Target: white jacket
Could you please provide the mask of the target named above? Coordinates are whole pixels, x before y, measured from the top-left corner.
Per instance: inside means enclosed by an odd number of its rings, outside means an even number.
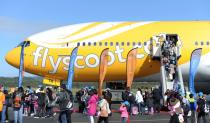
[[[144,102],[143,97],[140,91],[137,91],[136,96],[136,102],[139,103]]]

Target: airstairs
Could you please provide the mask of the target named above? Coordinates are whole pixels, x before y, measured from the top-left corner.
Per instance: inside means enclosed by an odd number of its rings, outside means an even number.
[[[151,59],[160,61],[161,64],[160,69],[161,81],[162,89],[162,93],[164,98],[164,102],[166,102],[166,98],[165,93],[167,90],[175,90],[181,92],[179,93],[184,93],[184,87],[181,69],[180,68],[178,65],[178,61],[181,56],[181,44],[179,38],[177,34],[161,34],[157,36],[153,36],[150,41],[151,41],[151,48],[150,46],[151,56],[153,58]]]

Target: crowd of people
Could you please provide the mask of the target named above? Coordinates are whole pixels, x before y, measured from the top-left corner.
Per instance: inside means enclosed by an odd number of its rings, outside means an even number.
[[[8,122],[11,116],[8,116],[8,108],[11,107],[13,108],[14,116],[14,122],[17,123],[17,122],[22,123],[23,121],[23,116],[30,116],[36,118],[47,118],[54,117],[58,112],[59,114],[58,119],[60,123],[71,123],[71,114],[76,111],[74,104],[75,100],[77,101],[78,105],[78,112],[87,115],[90,123],[94,123],[97,116],[97,122],[100,123],[104,122],[107,123],[109,122],[109,117],[111,117],[113,112],[112,105],[112,94],[110,89],[108,88],[103,91],[100,97],[96,88],[94,87],[85,87],[79,90],[76,94],[75,99],[74,99],[71,91],[67,89],[65,84],[62,84],[60,87],[56,88],[39,86],[38,89],[34,90],[29,86],[26,88],[20,87],[12,91],[10,91],[1,85],[0,88],[0,113],[2,123]],[[155,113],[160,113],[161,109],[164,103],[161,103],[163,98],[160,90],[158,86],[150,90],[148,89],[141,90],[139,87],[135,94],[133,93],[128,86],[122,93],[122,100],[121,104],[118,108],[117,112],[121,114],[121,119],[122,123],[126,123],[129,119],[130,116],[148,115],[152,115]],[[190,118],[192,123],[197,120],[200,123],[201,118],[203,119],[204,123],[206,123],[206,114],[210,111],[206,103],[205,96],[201,91],[199,94],[199,98],[196,99],[194,94],[187,95],[183,97],[177,92],[171,90],[167,90],[165,94],[167,97],[166,103],[168,108],[170,112],[170,123],[187,123]]]
[[[13,90],[9,90],[5,88],[1,85],[0,88],[0,113],[1,122],[4,123],[9,122],[8,108],[12,106],[14,113],[14,123],[22,123],[23,121],[23,116],[31,116],[35,118],[44,118],[53,117],[56,115],[56,111],[54,107],[58,107],[59,109],[59,121],[62,123],[67,122],[65,123],[70,123],[71,121],[71,115],[70,115],[73,110],[73,97],[72,92],[67,89],[65,84],[64,84],[60,86],[62,87],[56,88],[49,87],[43,88],[45,87],[41,86],[36,90],[33,90],[29,85],[24,91],[24,87],[19,87]]]
[[[185,96],[182,96],[177,92],[171,90],[167,90],[165,94],[166,96],[167,94],[167,106],[170,111],[171,116],[170,121],[170,123],[188,123],[189,118],[191,122],[192,123],[200,123],[201,118],[203,119],[203,123],[207,123],[206,117],[209,113],[209,108],[207,104],[205,95],[201,92],[198,93],[198,98],[195,98],[196,95],[192,94],[185,94]]]
[[[175,77],[177,62],[176,46],[176,40],[174,38],[170,38],[169,35],[166,40],[163,42],[162,49],[163,62],[165,65],[165,70],[167,71],[169,80],[173,81]]]

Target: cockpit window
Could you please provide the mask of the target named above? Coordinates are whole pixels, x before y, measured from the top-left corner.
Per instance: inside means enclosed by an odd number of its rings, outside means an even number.
[[[23,46],[26,47],[30,46],[30,41],[24,41],[20,43],[17,47]]]

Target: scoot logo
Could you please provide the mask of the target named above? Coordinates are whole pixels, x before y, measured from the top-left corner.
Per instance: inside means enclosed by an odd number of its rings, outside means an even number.
[[[33,51],[34,60],[33,62],[34,66],[38,66],[39,65],[38,62],[40,58],[42,60],[41,65],[42,68],[45,68],[46,66],[46,60],[49,59],[50,63],[51,67],[52,65],[52,70],[49,71],[49,73],[53,74],[57,72],[58,69],[60,64],[62,63],[66,66],[63,67],[64,70],[68,71],[69,67],[68,68],[69,64],[70,56],[60,56],[56,59],[55,60],[53,56],[48,55],[49,49],[47,48],[42,47],[38,47],[34,53]],[[97,55],[93,53],[90,54],[86,56],[86,57],[82,55],[77,55],[76,59],[74,64],[76,68],[82,69],[86,67],[90,68],[94,68],[98,66],[100,62],[100,56]],[[126,62],[126,58],[123,58],[122,55],[123,51],[124,53],[124,49],[119,46],[116,46],[116,48],[114,52],[109,51],[108,54],[110,58],[110,59],[108,62],[108,64],[109,66],[113,64],[115,61],[116,60],[115,55],[116,53],[119,62],[124,63],[122,62]],[[151,53],[150,52],[148,47],[150,42],[148,41],[147,40],[147,45],[144,46],[144,52],[147,54]],[[138,59],[141,59],[145,57],[145,54],[143,53],[138,53],[137,56]],[[78,61],[82,60],[85,62],[82,66],[81,63],[79,66]],[[90,59],[94,59],[95,61],[94,63],[90,63]],[[134,48],[142,48],[142,44],[141,46],[134,46]]]

